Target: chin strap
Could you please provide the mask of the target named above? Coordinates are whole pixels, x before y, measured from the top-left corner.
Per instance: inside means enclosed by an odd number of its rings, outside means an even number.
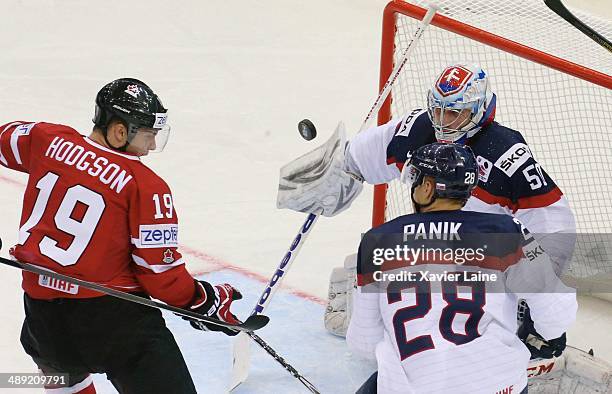
[[[118,148],[114,147],[110,142],[107,137],[107,132],[108,128],[106,126],[103,130],[103,136],[106,143],[109,147],[109,148],[122,152],[126,152],[128,146],[130,142],[128,141],[122,146]]]

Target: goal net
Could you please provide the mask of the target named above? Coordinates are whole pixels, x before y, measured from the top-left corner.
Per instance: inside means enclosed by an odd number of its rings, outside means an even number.
[[[530,146],[534,155],[566,195],[576,216],[578,234],[588,234],[588,241],[578,242],[570,272],[572,277],[585,278],[612,272],[612,123],[612,55],[546,7],[542,0],[441,0],[436,3],[441,9],[411,55],[380,113],[378,121],[382,124],[413,109],[426,106],[426,93],[443,67],[456,62],[479,63],[489,74],[493,90],[498,95],[496,121],[521,132]],[[386,7],[384,15],[380,81],[382,87],[425,13],[427,2],[418,0],[408,2],[393,1]],[[397,181],[375,187],[373,225],[379,224],[411,211],[409,191]],[[605,37],[612,38],[612,22],[572,9],[576,16]]]

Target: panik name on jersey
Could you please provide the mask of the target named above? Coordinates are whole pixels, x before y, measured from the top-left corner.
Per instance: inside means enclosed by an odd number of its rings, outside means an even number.
[[[461,228],[462,223],[450,222],[445,221],[443,222],[431,222],[426,224],[424,223],[413,223],[404,226],[404,242],[407,242],[409,239],[414,240],[421,239],[426,240],[430,239],[445,240],[461,240],[461,239],[458,233],[460,226]]]

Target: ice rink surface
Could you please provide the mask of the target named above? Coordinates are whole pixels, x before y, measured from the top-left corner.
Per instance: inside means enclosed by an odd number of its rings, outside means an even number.
[[[238,310],[242,316],[247,315],[303,221],[303,215],[275,209],[279,166],[313,148],[330,135],[339,120],[344,120],[350,133],[355,133],[377,94],[382,11],[387,0],[312,0],[307,2],[282,0],[230,2],[207,1],[150,1],[4,0],[0,39],[3,55],[0,59],[0,103],[2,123],[15,120],[56,122],[71,125],[87,135],[91,129],[95,94],[102,85],[121,76],[145,80],[160,95],[169,111],[172,136],[164,152],[144,160],[171,185],[181,224],[180,240],[189,270],[212,282],[229,281],[244,290],[246,295]],[[337,217],[320,219],[286,279],[285,290],[277,295],[268,311],[273,321],[260,334],[325,393],[351,393],[375,369],[372,365],[351,356],[340,339],[327,335],[321,322],[330,269],[342,264],[345,256],[355,252],[361,233],[369,229],[372,191],[368,186],[350,210]],[[230,340],[218,334],[200,334],[172,315],[167,320],[182,347],[200,393],[224,393],[231,367]],[[17,341],[23,317],[19,271],[0,266],[0,328],[0,372],[32,372],[36,369]],[[569,342],[612,361],[612,320],[609,303],[582,297],[578,321],[569,334]],[[0,233],[6,248],[16,242],[25,176],[0,168]],[[304,392],[299,383],[261,351],[255,351],[251,377],[238,392]],[[307,116],[318,126],[319,138],[307,143],[297,134],[296,123]],[[566,2],[611,18],[612,11],[604,0]],[[99,393],[115,392],[109,385],[99,384]],[[10,390],[15,393],[41,391]]]

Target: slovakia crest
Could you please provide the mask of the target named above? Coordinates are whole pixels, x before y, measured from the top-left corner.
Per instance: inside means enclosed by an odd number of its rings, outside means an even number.
[[[135,84],[131,84],[133,85],[128,85],[125,91],[125,93],[129,94],[135,98],[139,98],[138,97],[140,93],[140,88]]]
[[[452,66],[443,71],[436,83],[436,90],[444,97],[452,95],[462,90],[471,78],[473,74],[470,70],[460,66]]]

